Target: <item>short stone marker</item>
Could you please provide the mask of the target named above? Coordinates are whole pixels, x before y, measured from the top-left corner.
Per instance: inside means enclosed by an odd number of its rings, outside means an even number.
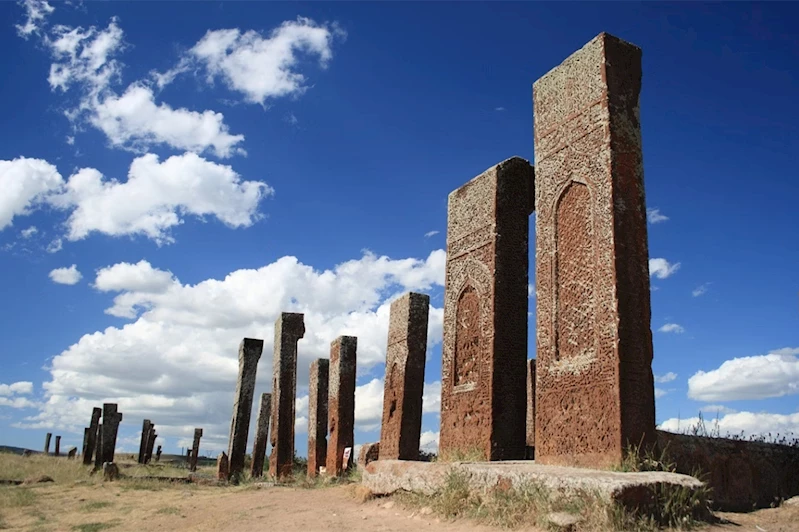
[[[162,446],[160,445],[157,446],[156,458],[156,462],[158,462],[160,461],[160,457],[162,453]]]
[[[257,365],[263,351],[263,339],[244,338],[239,347],[239,369],[231,422],[228,456],[229,462],[229,478],[237,479],[243,473],[255,384],[256,380]]]
[[[270,439],[272,444],[269,471],[277,479],[292,475],[295,446],[295,414],[297,355],[297,342],[305,335],[304,315],[300,313],[284,313],[275,321],[273,350],[272,425],[272,433]]]
[[[103,473],[103,481],[113,481],[118,480],[119,476],[119,470],[116,464],[112,462],[105,462],[102,467]]]
[[[67,459],[75,459],[77,454],[77,447],[73,446],[68,449]]]
[[[371,462],[378,460],[381,452],[380,449],[380,442],[375,442],[373,443],[368,443],[361,446],[357,462],[358,468],[364,468]]]
[[[54,455],[57,457],[61,456],[60,455],[60,447],[61,437],[60,435],[56,435],[55,440],[55,444]]]
[[[419,448],[422,419],[422,409],[429,309],[429,295],[410,292],[391,303],[390,312],[382,420],[379,451],[382,459],[418,460],[419,456]]]
[[[46,433],[45,443],[44,448],[44,453],[45,455],[49,455],[50,447],[50,442],[52,437],[52,433]]]
[[[92,459],[95,454],[97,446],[97,439],[99,422],[102,412],[101,408],[93,408],[90,425],[84,435],[84,447],[82,451],[82,460],[84,465],[92,465]]]
[[[329,375],[328,424],[329,436],[326,465],[326,474],[330,476],[340,476],[350,467],[350,460],[344,461],[345,449],[354,445],[354,408],[355,394],[357,338],[350,336],[340,336],[331,343]]]
[[[221,481],[225,481],[229,480],[229,462],[228,457],[226,453],[222,452],[218,457],[217,462],[217,479]]]
[[[655,412],[647,233],[639,107],[641,83],[641,49],[603,32],[534,83],[533,94],[536,170],[536,245],[537,365],[535,447],[536,463],[599,467],[619,466],[628,443],[648,447],[655,442]]]
[[[256,422],[256,426],[255,437],[253,445],[253,454],[251,472],[251,476],[255,478],[263,476],[268,440],[270,422],[272,414],[271,397],[271,393],[262,393],[259,402],[258,416]]]
[[[191,452],[190,465],[189,469],[193,472],[196,471],[197,467],[199,452],[200,440],[203,435],[203,428],[195,428],[194,433],[193,446]]]
[[[528,322],[528,247],[530,191],[535,181],[535,172],[529,162],[519,157],[512,157],[482,173],[448,195],[446,278],[443,327],[440,456],[446,460],[448,456],[477,453],[485,460],[524,459],[525,445],[527,332]]]
[[[317,359],[312,362],[310,367],[309,392],[308,441],[307,477],[312,478],[318,476],[319,468],[326,466],[327,452],[328,405],[329,391],[328,385],[329,377],[329,359]]]

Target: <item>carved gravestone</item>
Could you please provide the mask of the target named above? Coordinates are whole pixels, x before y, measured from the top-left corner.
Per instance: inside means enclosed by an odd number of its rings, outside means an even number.
[[[604,467],[620,464],[625,445],[654,442],[655,430],[647,234],[639,111],[639,96],[641,85],[641,49],[604,32],[533,84],[536,171],[536,283],[537,307],[536,461],[541,463]]]
[[[102,457],[101,462],[114,462],[114,456],[119,425],[122,420],[123,415],[117,411],[118,407],[116,403],[103,403],[103,410],[102,437]]]
[[[227,481],[229,478],[229,461],[228,457],[226,453],[222,452],[218,457],[217,462],[217,479],[221,481]]]
[[[52,437],[52,433],[46,433],[45,443],[44,448],[44,453],[45,455],[49,455],[50,446],[50,442]]]
[[[256,429],[255,438],[253,446],[253,456],[251,470],[251,476],[255,478],[263,476],[264,467],[271,415],[271,393],[263,393],[260,398],[258,415],[256,423]]]
[[[326,474],[332,476],[339,476],[350,467],[352,459],[351,453],[354,442],[354,420],[357,338],[349,336],[340,336],[331,343],[329,374],[328,416],[328,427],[329,435],[326,465]],[[350,448],[350,456],[345,460],[345,448]]]
[[[196,471],[197,467],[199,452],[200,440],[203,435],[203,428],[195,428],[194,433],[193,446],[191,451],[190,468],[189,466],[190,471]]]
[[[93,456],[95,455],[97,447],[97,439],[99,422],[102,412],[100,408],[95,407],[93,410],[89,427],[84,437],[84,445],[82,461],[84,465],[91,465]]]
[[[295,437],[294,429],[295,421],[296,382],[297,364],[297,342],[305,335],[304,315],[300,313],[287,313],[283,312],[275,324],[273,368],[272,427],[271,441],[272,451],[270,458],[270,473],[278,479],[292,474]]]
[[[60,445],[61,437],[60,435],[56,435],[55,440],[55,446],[54,455],[57,457],[61,456],[60,455]]]
[[[390,312],[383,407],[380,441],[380,459],[418,460],[419,448],[422,419],[422,409],[429,309],[429,296],[410,292],[391,303]]]
[[[151,421],[148,419],[144,419],[143,422],[141,435],[140,442],[140,446],[137,463],[144,464],[145,462],[145,457],[149,439],[150,433],[150,429],[152,425]]]
[[[308,440],[307,476],[312,478],[318,476],[319,468],[326,466],[327,450],[328,406],[329,359],[317,359],[312,362],[310,368],[309,395]]]
[[[239,347],[239,370],[235,395],[231,424],[228,455],[229,465],[229,476],[237,479],[243,473],[245,457],[256,378],[257,365],[263,351],[263,340],[259,339],[244,338]]]
[[[533,168],[525,159],[513,157],[487,170],[450,194],[448,202],[447,249],[443,333],[442,390],[440,455],[446,459],[465,455],[490,460],[520,459],[524,457],[525,443],[528,282],[528,241],[531,188],[535,180]]]
[[[157,435],[154,424],[152,424],[149,430],[145,453],[144,462],[145,464],[149,464],[151,462],[156,439],[157,439]]]
[[[162,453],[162,446],[160,445],[157,446],[156,457],[156,462],[158,462],[160,461],[160,457]]]

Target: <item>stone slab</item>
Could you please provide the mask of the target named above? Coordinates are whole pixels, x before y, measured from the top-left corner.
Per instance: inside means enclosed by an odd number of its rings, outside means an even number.
[[[532,461],[474,462],[425,462],[394,460],[378,460],[368,464],[362,472],[362,484],[376,495],[388,495],[401,490],[433,496],[444,487],[451,472],[457,472],[465,475],[472,491],[485,493],[497,489],[508,489],[515,486],[534,484],[547,488],[553,497],[578,496],[582,493],[590,492],[609,502],[615,502],[629,508],[644,507],[653,490],[668,487],[698,489],[704,484],[691,476],[676,473],[656,472],[628,473],[538,464]]]

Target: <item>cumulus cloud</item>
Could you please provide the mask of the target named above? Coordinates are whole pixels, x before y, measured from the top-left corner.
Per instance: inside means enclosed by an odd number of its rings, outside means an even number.
[[[659,398],[662,397],[668,393],[669,393],[669,390],[665,390],[660,388],[655,387],[655,398]]]
[[[791,414],[779,414],[763,412],[758,413],[752,412],[732,412],[712,420],[700,420],[698,416],[686,419],[672,418],[668,419],[659,425],[658,429],[676,433],[692,433],[692,429],[704,425],[706,431],[723,437],[728,436],[741,436],[745,438],[771,435],[772,440],[781,436],[792,437],[799,436],[799,412]]]
[[[438,453],[440,431],[426,431],[421,434],[420,441],[420,449],[427,452]]]
[[[25,397],[18,397],[21,395],[28,395],[33,393],[33,382],[21,381],[10,384],[0,384],[0,407],[6,407],[22,409],[23,408],[32,408],[36,406],[36,403]]]
[[[346,34],[336,25],[321,25],[308,18],[299,17],[293,21],[285,21],[266,37],[253,30],[243,32],[237,29],[210,30],[189,51],[175,68],[163,74],[152,74],[160,88],[170,83],[180,74],[196,68],[204,70],[209,84],[219,77],[230,90],[242,93],[247,102],[265,105],[269,100],[281,97],[302,95],[308,88],[307,78],[297,69],[301,52],[318,59],[319,65],[324,69],[332,58],[332,46],[335,38],[343,38]]]
[[[655,224],[667,221],[669,218],[661,213],[659,209],[655,208],[648,208],[646,211],[647,215],[647,219],[650,224]]]
[[[33,34],[39,34],[43,26],[46,22],[47,17],[56,9],[45,0],[25,0],[21,3],[25,10],[26,18],[25,23],[15,25],[19,36],[26,39]]]
[[[35,235],[38,231],[37,227],[35,226],[31,226],[21,231],[20,234],[24,239],[28,239]]]
[[[78,283],[82,277],[82,275],[77,269],[76,264],[73,264],[69,267],[63,267],[52,270],[49,274],[50,279],[56,284],[74,285]]]
[[[434,381],[433,383],[424,383],[423,396],[423,413],[429,413],[440,414],[441,406],[441,381]]]
[[[282,310],[305,313],[306,336],[298,342],[298,398],[307,395],[308,370],[311,360],[329,357],[330,342],[339,335],[358,336],[358,375],[368,375],[370,368],[384,365],[390,304],[396,296],[410,290],[425,292],[443,289],[445,250],[435,250],[425,258],[394,259],[369,253],[321,272],[292,257],[283,257],[260,268],[237,270],[220,279],[209,279],[190,286],[145,261],[115,265],[99,269],[95,287],[117,292],[110,313],[129,318],[128,324],[88,333],[51,360],[49,381],[44,383],[45,400],[38,413],[17,424],[21,427],[79,430],[88,422],[92,406],[106,402],[117,402],[126,419],[152,418],[159,427],[159,435],[189,439],[194,425],[205,428],[204,447],[222,449],[226,446],[237,371],[237,347],[243,336],[266,339],[259,365],[256,393],[271,390],[273,324]],[[356,419],[360,430],[379,426],[382,411],[383,375],[359,385],[356,397]],[[430,307],[428,348],[442,341],[443,309]],[[298,429],[307,421],[307,414],[299,410]],[[426,395],[434,394],[436,383],[425,387]]]
[[[660,376],[656,375],[654,377],[655,382],[660,383],[667,383],[673,381],[677,378],[677,374],[673,372],[668,372],[665,374]]]
[[[230,227],[248,227],[260,218],[257,209],[261,199],[273,193],[273,189],[263,182],[245,181],[229,166],[210,162],[193,153],[170,157],[161,163],[155,154],[149,154],[133,159],[126,182],[106,179],[97,169],[83,168],[70,177],[62,193],[48,197],[51,204],[71,211],[67,224],[67,239],[74,241],[82,239],[94,231],[112,236],[143,235],[161,244],[174,242],[168,230],[183,222],[182,215],[206,216],[211,215]]]
[[[710,402],[780,397],[799,393],[799,348],[781,348],[764,355],[736,358],[726,361],[718,368],[707,372],[699,371],[688,379],[688,396],[693,399]]]
[[[56,167],[44,160],[20,157],[12,160],[0,160],[0,206],[0,230],[11,225],[14,217],[27,215],[36,207],[47,199],[48,195],[57,191],[62,187],[64,182]]]
[[[649,261],[649,268],[650,276],[654,276],[659,279],[666,279],[675,273],[680,267],[682,263],[670,263],[664,258],[651,258]]]
[[[674,323],[667,323],[660,327],[658,331],[666,333],[670,333],[681,334],[685,332],[685,329],[681,325]]]

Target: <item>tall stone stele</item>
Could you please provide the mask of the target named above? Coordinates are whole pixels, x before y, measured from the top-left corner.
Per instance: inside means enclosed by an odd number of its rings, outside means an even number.
[[[535,178],[534,168],[525,159],[513,157],[485,171],[448,196],[447,250],[443,332],[440,453],[444,460],[464,455],[485,460],[524,459],[525,441],[528,286],[528,233]]]
[[[203,435],[203,428],[195,428],[194,433],[192,451],[189,467],[190,471],[196,471],[197,467],[199,452],[200,441]]]
[[[118,405],[115,403],[103,403],[102,423],[101,427],[102,435],[100,446],[101,451],[101,464],[107,462],[114,462],[115,451],[119,424],[120,424],[123,418],[123,414],[118,411]]]
[[[149,437],[150,431],[152,424],[150,420],[144,418],[143,422],[141,435],[140,442],[140,447],[137,462],[140,464],[144,464]]]
[[[328,411],[329,389],[329,359],[317,359],[310,364],[309,391],[308,442],[307,477],[312,478],[317,476],[321,467],[326,466],[327,446]]]
[[[84,442],[84,447],[82,459],[84,465],[91,465],[93,457],[96,453],[98,433],[98,429],[102,413],[102,409],[98,407],[94,407],[88,429],[85,433]]]
[[[639,107],[641,83],[641,49],[604,32],[534,83],[533,90],[536,172],[536,283],[537,307],[536,462],[601,468],[620,464],[626,445],[654,443],[655,429],[647,233]]]
[[[390,311],[383,407],[379,452],[379,458],[384,459],[418,460],[422,420],[422,409],[429,311],[429,295],[410,292],[391,303]]]
[[[239,369],[232,416],[228,452],[229,478],[236,480],[243,474],[245,457],[256,378],[257,366],[263,350],[263,339],[244,338],[239,347]]]
[[[278,479],[292,475],[294,453],[295,435],[294,431],[296,390],[297,356],[297,342],[305,335],[304,315],[300,313],[284,313],[278,319],[275,324],[273,369],[272,426],[271,442],[273,447],[270,459],[270,473]]]
[[[272,412],[271,403],[271,393],[262,393],[259,402],[258,416],[256,422],[256,428],[253,446],[253,454],[251,470],[251,477],[255,478],[263,476],[264,466],[268,441],[269,429]]]
[[[341,336],[331,343],[329,369],[328,414],[328,425],[329,437],[327,449],[326,474],[332,476],[340,476],[347,469],[354,460],[354,421],[357,337]],[[350,447],[350,456],[348,461],[343,460],[346,447]]]

